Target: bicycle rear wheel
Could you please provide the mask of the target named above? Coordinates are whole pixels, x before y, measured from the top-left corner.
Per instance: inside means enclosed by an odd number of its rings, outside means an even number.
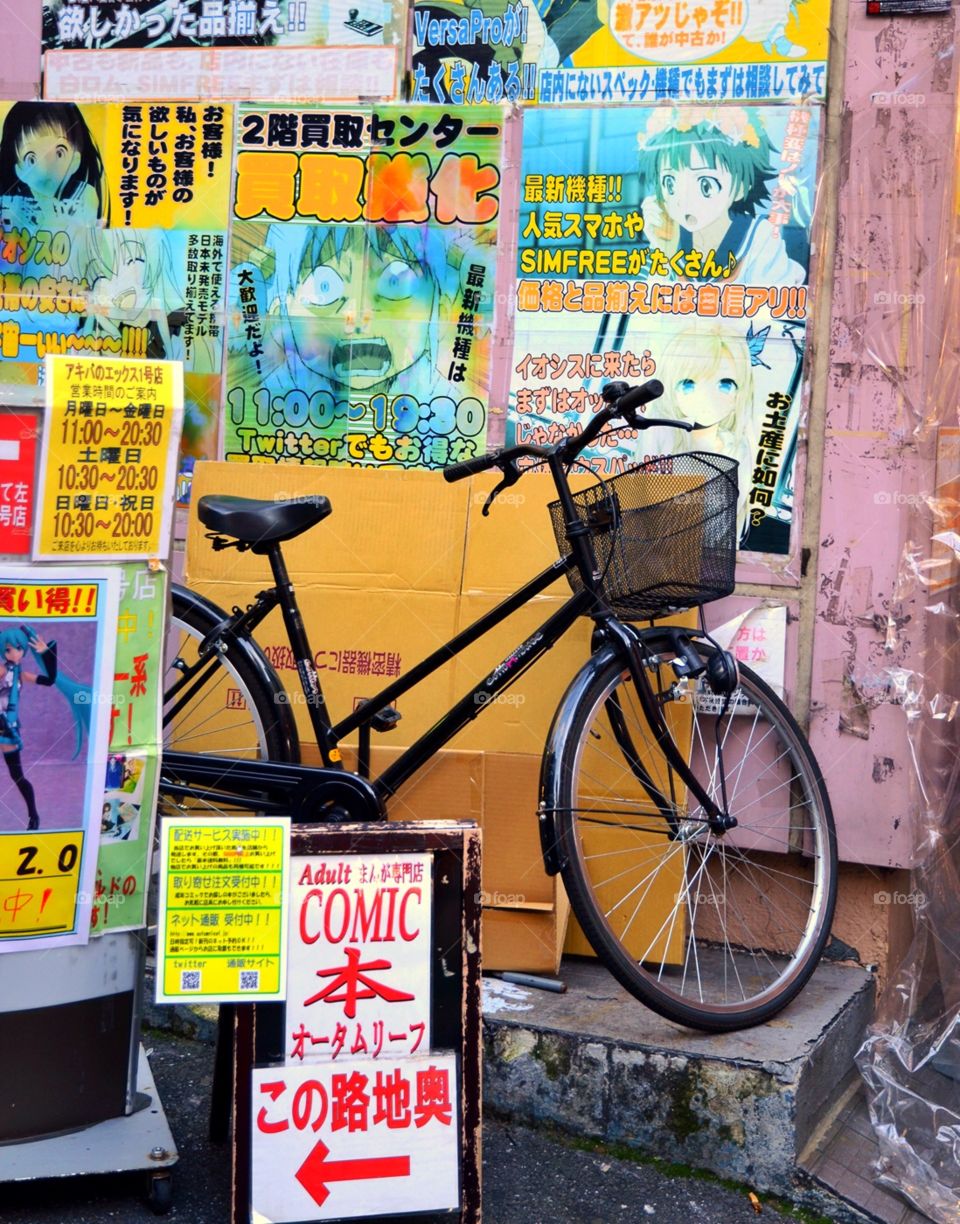
[[[723,808],[717,745],[723,762],[729,813],[738,820],[735,830],[713,832],[698,803],[667,764],[645,720],[631,677],[616,658],[597,664],[567,721],[570,731],[559,750],[554,789],[544,800],[555,809],[563,878],[575,913],[593,948],[623,986],[653,1010],[675,1022],[708,1031],[732,1030],[767,1021],[795,997],[816,967],[829,934],[836,894],[837,858],[833,818],[820,771],[803,734],[789,711],[765,682],[744,666],[727,715],[717,722],[722,701],[702,683],[676,682],[664,655],[649,674],[673,734],[707,793]],[[698,643],[702,656],[713,649]]]
[[[227,617],[223,611],[185,587],[172,586],[172,618],[166,656],[163,727],[164,747],[167,751],[215,755],[237,760],[267,759],[284,762],[299,761],[299,744],[293,715],[277,675],[254,642],[246,637],[215,637],[217,628]],[[204,807],[212,815],[230,813],[229,801],[221,796],[214,808],[197,796],[173,800],[164,790],[164,774],[161,770],[160,814],[203,814]]]

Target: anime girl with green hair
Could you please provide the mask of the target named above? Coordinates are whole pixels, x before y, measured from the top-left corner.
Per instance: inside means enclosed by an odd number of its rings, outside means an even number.
[[[34,788],[25,775],[20,754],[24,746],[19,714],[21,691],[24,683],[34,683],[40,686],[56,686],[67,700],[71,711],[76,738],[73,758],[77,757],[90,730],[91,688],[59,673],[56,641],[47,642],[27,625],[0,630],[0,749],[12,780],[27,804],[27,830],[39,829],[40,819],[36,805]],[[29,651],[39,665],[39,671],[28,670],[23,665]]]
[[[770,286],[799,286],[806,282],[805,268],[788,254],[782,235],[763,213],[770,200],[770,185],[777,177],[772,143],[756,111],[740,107],[671,106],[656,107],[638,138],[638,170],[645,234],[651,246],[662,250],[668,258],[680,251],[715,252],[714,259],[722,268],[733,268],[728,278],[744,284]]]

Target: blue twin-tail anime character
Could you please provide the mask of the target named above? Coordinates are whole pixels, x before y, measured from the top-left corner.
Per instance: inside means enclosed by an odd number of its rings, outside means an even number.
[[[27,830],[40,829],[40,819],[36,805],[34,788],[24,773],[21,755],[24,745],[20,717],[20,700],[23,683],[33,683],[45,687],[56,686],[67,700],[72,714],[76,739],[73,757],[79,756],[85,736],[89,736],[91,688],[59,673],[56,641],[44,641],[34,630],[24,625],[0,631],[0,653],[3,661],[0,667],[0,749],[12,779],[27,805]],[[41,669],[36,672],[23,668],[30,652]]]

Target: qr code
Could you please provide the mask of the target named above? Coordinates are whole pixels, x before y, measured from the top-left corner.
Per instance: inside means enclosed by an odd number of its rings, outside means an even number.
[[[192,991],[199,990],[201,985],[201,973],[197,970],[183,970],[180,975],[180,989],[186,991]]]
[[[259,970],[247,970],[240,972],[239,979],[239,987],[241,991],[249,991],[259,989]]]

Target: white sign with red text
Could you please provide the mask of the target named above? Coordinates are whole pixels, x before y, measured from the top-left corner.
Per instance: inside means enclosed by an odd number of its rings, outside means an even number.
[[[291,873],[285,1059],[291,1065],[362,1058],[399,1058],[430,1049],[432,855],[386,855],[313,855],[292,858]]]
[[[414,1212],[436,1212],[459,1209],[459,1128],[456,1059],[453,1054],[430,1053],[422,1056],[373,1062],[369,1059],[328,1062],[316,1065],[255,1068],[252,1073],[251,1221],[255,1224],[290,1224],[294,1222],[367,1218]]]

